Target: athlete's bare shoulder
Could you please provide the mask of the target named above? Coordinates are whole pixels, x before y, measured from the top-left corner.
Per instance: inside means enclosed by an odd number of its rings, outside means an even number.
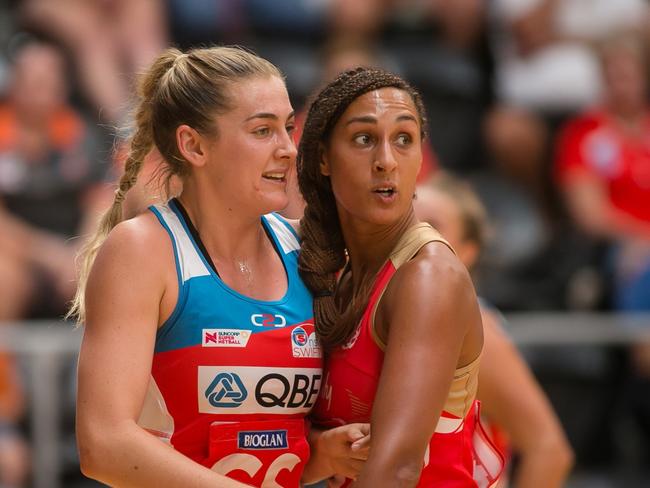
[[[168,236],[166,231],[152,212],[147,211],[137,216],[119,223],[111,231],[98,253],[94,268],[108,266],[115,270],[122,268],[126,271],[151,273],[158,274],[173,265],[173,250],[171,241]]]
[[[418,287],[431,288],[438,288],[443,284],[447,287],[452,286],[451,290],[458,288],[466,288],[473,289],[468,271],[464,265],[446,243],[439,241],[433,241],[424,245],[412,259],[400,267],[394,277],[397,285],[400,281],[409,282]]]
[[[379,331],[386,337],[396,322],[409,322],[416,334],[425,334],[428,328],[433,327],[436,331],[436,337],[463,337],[467,332],[471,331],[466,345],[462,348],[459,365],[467,364],[479,354],[482,346],[482,339],[480,315],[473,286],[468,272],[462,263],[445,243],[434,241],[423,246],[413,259],[400,266],[389,283],[378,310],[379,321],[375,321]]]
[[[105,243],[106,246],[118,246],[128,248],[133,248],[136,252],[139,250],[150,253],[155,256],[156,252],[166,247],[166,244],[171,245],[171,242],[167,236],[167,232],[159,222],[156,216],[151,211],[146,211],[134,217],[119,223],[111,231]]]

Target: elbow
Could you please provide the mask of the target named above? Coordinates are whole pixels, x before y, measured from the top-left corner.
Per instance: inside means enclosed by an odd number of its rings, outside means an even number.
[[[563,468],[564,472],[566,473],[570,472],[574,465],[575,461],[575,454],[572,448],[568,442],[564,437],[558,444],[555,449],[556,455],[556,461],[559,467]]]
[[[575,454],[566,437],[562,434],[558,433],[557,435],[552,435],[538,440],[534,445],[527,449],[528,453],[521,453],[525,456],[535,457],[539,459],[543,459],[546,464],[554,469],[558,473],[562,473],[566,474],[570,472],[574,465],[575,461]]]
[[[391,463],[383,463],[384,469],[380,470],[372,470],[372,472],[381,473],[380,479],[382,483],[381,486],[400,488],[411,488],[416,486],[419,480],[424,463],[420,459],[418,462],[406,460],[398,461]]]
[[[575,460],[575,456],[573,450],[565,436],[563,434],[559,434],[548,440],[548,442],[542,444],[545,454],[555,461],[553,462],[559,471],[561,469],[565,472],[569,472],[573,467]]]
[[[102,457],[97,455],[97,450],[86,436],[77,435],[77,442],[80,470],[85,477],[93,479],[98,479],[99,465],[99,458]]]
[[[423,464],[421,461],[417,463],[412,462],[410,463],[405,463],[397,467],[394,472],[395,486],[404,487],[413,487],[417,485],[421,474]]]
[[[92,431],[92,429],[77,429],[77,445],[78,449],[80,470],[84,476],[97,480],[101,480],[107,462],[109,462],[110,457],[105,435],[101,432]]]

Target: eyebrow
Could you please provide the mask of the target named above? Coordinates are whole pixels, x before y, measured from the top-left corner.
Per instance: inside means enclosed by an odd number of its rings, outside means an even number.
[[[377,124],[377,119],[373,116],[361,116],[357,117],[354,117],[347,121],[345,125],[347,126],[353,123],[359,122],[360,123],[370,123]],[[395,121],[400,121],[409,120],[415,122],[417,125],[418,121],[414,116],[410,114],[402,114],[397,117]]]
[[[279,120],[279,117],[275,114],[273,113],[261,112],[260,113],[256,113],[249,117],[244,120],[247,121],[257,118]],[[295,116],[295,111],[292,111],[286,119],[290,119]]]

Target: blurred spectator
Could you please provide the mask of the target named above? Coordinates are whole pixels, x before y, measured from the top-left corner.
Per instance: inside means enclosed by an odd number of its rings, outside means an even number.
[[[486,136],[488,147],[498,167],[506,174],[522,184],[544,205],[548,205],[548,177],[544,163],[547,158],[548,130],[556,121],[596,101],[601,90],[601,80],[597,57],[590,45],[617,31],[647,28],[648,6],[644,0],[504,0],[495,0],[492,11],[495,64],[495,88],[498,106],[486,121]]]
[[[489,56],[483,43],[486,3],[482,0],[365,0],[350,2],[346,0],[331,0],[331,37],[360,39],[377,43],[388,62],[388,68],[400,74],[422,92],[429,118],[428,122],[430,139],[442,166],[456,172],[469,172],[481,161],[478,152],[480,145],[480,123],[489,95],[488,72]]]
[[[604,239],[612,245],[609,262],[613,276],[612,303],[615,309],[626,311],[650,311],[650,105],[648,101],[648,53],[641,39],[621,36],[604,43],[601,52],[601,60],[605,83],[605,88],[601,104],[571,121],[564,127],[558,142],[556,174],[570,213],[577,224],[593,238]],[[631,351],[632,372],[628,379],[627,402],[646,441],[645,453],[650,446],[650,343],[634,345]]]
[[[13,359],[9,354],[0,351],[0,485],[4,488],[17,488],[25,486],[29,468],[29,451],[17,425],[20,420],[24,410],[24,397]]]
[[[76,111],[66,103],[67,85],[62,54],[51,45],[32,42],[21,47],[15,56],[8,93],[4,102],[0,104],[0,224],[3,229],[0,242],[0,320],[15,320],[28,317],[54,317],[62,315],[75,289],[74,259],[78,242],[68,239],[83,233],[86,226],[93,225],[96,213],[106,205],[108,188],[103,182],[105,169],[98,162],[96,142],[93,133]]]
[[[406,24],[420,24],[428,22],[435,23],[439,38],[446,44],[458,50],[473,50],[483,28],[484,4],[483,0],[456,0],[452,2],[445,0],[360,0],[352,2],[345,0],[331,0],[332,37],[350,37],[364,39],[370,39],[380,34],[383,27],[390,22],[398,22]]]
[[[121,121],[128,106],[129,86],[135,73],[150,62],[167,44],[167,20],[163,2],[159,0],[22,0],[21,8],[22,21],[28,28],[50,36],[63,45],[72,54],[82,88],[88,100],[100,110],[99,116],[103,120],[113,124]]]
[[[593,237],[606,239],[615,244],[614,271],[615,281],[613,303],[615,308],[625,310],[650,310],[650,106],[647,99],[647,60],[645,48],[637,38],[617,37],[605,44],[602,50],[602,64],[605,86],[602,102],[599,106],[570,121],[564,128],[558,142],[556,169],[558,181],[563,191],[569,212],[577,224]]]

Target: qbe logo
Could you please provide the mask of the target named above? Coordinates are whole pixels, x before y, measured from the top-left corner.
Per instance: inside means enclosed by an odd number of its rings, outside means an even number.
[[[207,366],[198,366],[198,404],[200,413],[229,413],[225,409],[232,413],[242,414],[257,413],[281,413],[286,414],[307,413],[315,402],[320,390],[322,372],[320,368],[282,368],[252,367],[232,367],[224,371],[223,367]]]
[[[231,329],[202,329],[202,347],[246,347],[250,338],[251,332],[247,330]]]
[[[317,358],[323,356],[315,332],[308,334],[303,327],[299,326],[293,329],[291,337],[292,345],[292,356],[298,358]]]
[[[283,327],[287,325],[287,321],[285,317],[278,314],[273,314],[266,313],[262,314],[255,314],[251,315],[251,322],[254,326],[261,327],[274,327],[279,328]]]
[[[205,391],[204,394],[210,405],[220,408],[235,408],[240,406],[246,399],[248,395],[247,391],[241,379],[237,374],[224,372],[217,374]]]

